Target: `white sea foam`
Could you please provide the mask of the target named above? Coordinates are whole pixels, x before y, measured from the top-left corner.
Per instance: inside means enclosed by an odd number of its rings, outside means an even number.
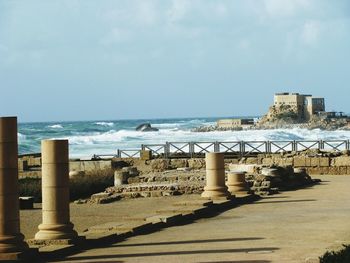
[[[111,127],[115,124],[112,122],[95,122],[96,125],[98,125],[107,127]]]
[[[103,133],[97,133],[85,135],[80,135],[68,137],[71,144],[79,145],[88,144],[86,145],[100,144],[121,143],[135,147],[145,143],[151,144],[156,143],[164,143],[168,141],[186,142],[195,141],[206,141],[208,142],[215,141],[275,141],[308,140],[345,140],[350,138],[350,131],[330,131],[298,129],[257,130],[233,131],[217,131],[201,133],[192,132],[188,130],[168,129],[163,129],[156,132],[143,132],[128,130],[123,130],[117,131],[113,130]]]
[[[63,129],[63,126],[60,124],[53,124],[55,125],[50,125],[47,127],[54,129]]]
[[[19,133],[17,133],[18,139],[20,143],[26,140],[26,135]]]
[[[167,142],[211,142],[264,141],[319,140],[346,140],[350,139],[350,131],[324,131],[319,129],[311,130],[295,128],[291,129],[259,130],[227,131],[217,131],[201,133],[191,132],[192,128],[204,125],[212,125],[215,123],[198,118],[193,120],[176,120],[160,123],[155,122],[151,125],[160,129],[159,131],[149,132],[134,131],[134,123],[118,122],[119,121],[109,122],[103,121],[84,123],[81,127],[79,122],[72,125],[68,124],[66,125],[49,123],[42,126],[36,124],[32,124],[23,127],[18,136],[21,146],[27,151],[34,151],[40,148],[38,144],[42,138],[46,138],[51,135],[44,132],[55,129],[55,137],[69,139],[71,147],[70,154],[75,157],[90,156],[93,154],[107,154],[116,153],[118,149],[140,149],[142,144],[164,144]],[[102,132],[96,131],[96,125],[102,126],[110,131]],[[126,127],[119,131],[117,127]]]

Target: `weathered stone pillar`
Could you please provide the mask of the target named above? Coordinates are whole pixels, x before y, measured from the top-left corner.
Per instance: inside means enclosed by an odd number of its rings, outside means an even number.
[[[18,171],[18,153],[17,130],[17,117],[0,117],[0,260],[13,260],[18,259],[18,255],[27,250],[28,246],[24,241],[24,237],[20,232],[19,207]]]
[[[247,194],[247,190],[245,178],[245,172],[229,172],[227,176],[227,182],[228,190],[231,194],[232,195],[238,195]]]
[[[39,225],[39,232],[36,233],[35,240],[59,240],[66,239],[73,240],[77,238],[77,234],[73,229],[73,225],[70,221],[69,202],[69,163],[68,140],[43,140],[41,145],[42,151],[42,224]]]
[[[128,178],[129,173],[122,170],[119,170],[114,172],[114,186],[120,186],[126,183],[126,182]]]
[[[204,192],[202,193],[202,197],[207,198],[212,198],[229,197],[230,195],[225,184],[225,175],[224,154],[222,153],[206,153],[206,185],[204,188]]]

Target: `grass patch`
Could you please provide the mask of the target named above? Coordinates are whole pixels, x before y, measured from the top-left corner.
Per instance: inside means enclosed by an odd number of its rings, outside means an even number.
[[[114,175],[113,170],[109,169],[104,170],[98,170],[89,172],[82,176],[78,176],[70,179],[70,199],[71,201],[90,197],[93,194],[104,191],[108,187],[113,186],[114,182]],[[42,197],[41,194],[41,178],[23,178],[19,180],[19,190],[20,196],[32,196],[35,198],[35,202],[41,202]]]
[[[349,263],[350,261],[350,245],[343,245],[344,248],[342,250],[334,252],[335,251],[330,252],[326,252],[320,259],[320,263]]]
[[[86,173],[84,176],[78,176],[74,178],[70,179],[70,199],[75,200],[83,198],[87,198],[96,193],[104,191],[106,188],[114,185],[114,175],[113,170],[109,169],[107,170],[98,170]]]
[[[23,178],[19,179],[19,195],[22,196],[33,196],[34,198],[34,202],[41,202],[41,179],[39,178],[31,178],[27,177],[29,178]]]

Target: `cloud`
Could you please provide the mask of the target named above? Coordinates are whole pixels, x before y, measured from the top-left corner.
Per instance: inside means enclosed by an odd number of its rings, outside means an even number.
[[[306,10],[312,7],[313,5],[312,1],[310,0],[264,0],[264,6],[266,13],[270,16],[274,17],[278,17],[293,16],[297,14],[301,11]]]
[[[316,21],[307,21],[303,26],[301,37],[302,42],[307,45],[315,45],[318,41],[320,39],[321,33],[321,26],[320,22]]]
[[[191,2],[187,0],[173,0],[170,8],[167,13],[170,22],[176,22],[182,20],[189,12],[192,6]]]
[[[156,4],[152,1],[139,1],[137,7],[137,13],[136,18],[140,23],[140,25],[147,26],[152,26],[157,22],[158,18],[156,10]]]
[[[222,17],[226,17],[228,15],[229,11],[227,5],[226,5],[223,3],[219,3],[215,6],[214,10],[218,16]]]
[[[111,29],[109,33],[100,39],[99,43],[106,46],[118,43],[126,42],[129,41],[132,37],[131,32],[121,28],[115,27]]]

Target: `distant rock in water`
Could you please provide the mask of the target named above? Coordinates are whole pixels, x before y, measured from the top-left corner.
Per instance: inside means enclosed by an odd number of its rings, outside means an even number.
[[[148,132],[149,131],[159,131],[159,129],[152,127],[150,123],[145,123],[141,124],[136,127],[136,131]]]

